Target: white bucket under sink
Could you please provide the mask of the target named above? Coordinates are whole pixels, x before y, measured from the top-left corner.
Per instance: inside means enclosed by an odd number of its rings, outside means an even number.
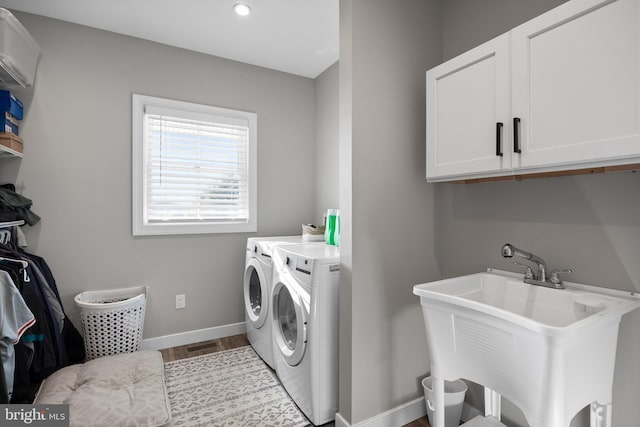
[[[467,387],[465,383],[460,379],[455,381],[445,381],[445,427],[457,427],[460,423]],[[431,425],[433,425],[433,419],[434,406],[432,403],[434,400],[434,395],[432,383],[432,379],[430,376],[422,379],[422,384],[424,391],[428,418]]]

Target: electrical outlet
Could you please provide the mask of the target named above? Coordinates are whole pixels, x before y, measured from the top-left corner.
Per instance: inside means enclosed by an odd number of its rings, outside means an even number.
[[[186,298],[185,294],[178,294],[180,295],[176,295],[176,304],[175,302],[176,309],[184,309],[186,306]]]

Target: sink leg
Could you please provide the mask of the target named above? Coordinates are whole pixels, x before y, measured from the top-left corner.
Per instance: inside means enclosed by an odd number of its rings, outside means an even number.
[[[501,418],[501,394],[498,393],[487,387],[484,387],[485,411],[485,416],[492,416],[498,420],[502,419]]]
[[[438,378],[434,376],[432,380],[432,385],[434,393],[435,402],[434,409],[434,427],[445,427],[445,398],[444,383],[444,379]]]
[[[590,427],[611,427],[612,403],[604,404],[600,404],[597,402],[593,402],[590,406]]]

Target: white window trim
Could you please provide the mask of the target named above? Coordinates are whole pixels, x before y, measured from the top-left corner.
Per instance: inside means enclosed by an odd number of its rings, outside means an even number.
[[[257,232],[257,114],[255,113],[153,97],[133,93],[132,103],[132,236],[159,235],[197,234],[231,233]],[[145,223],[144,218],[145,153],[144,140],[144,114],[146,106],[150,106],[180,110],[190,113],[241,119],[249,122],[249,150],[248,154],[249,164],[249,221],[241,223],[236,222],[230,223]]]

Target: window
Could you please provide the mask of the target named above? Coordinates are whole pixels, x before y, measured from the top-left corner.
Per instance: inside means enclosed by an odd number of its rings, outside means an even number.
[[[253,232],[257,230],[256,211],[256,150],[257,115],[252,113],[133,94],[133,180],[133,235],[195,234],[241,232]]]

